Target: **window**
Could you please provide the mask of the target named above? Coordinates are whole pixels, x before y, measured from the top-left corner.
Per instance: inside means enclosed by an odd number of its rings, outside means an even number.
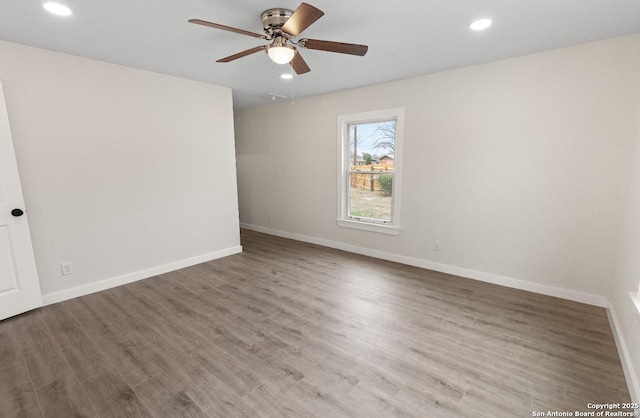
[[[354,228],[397,235],[400,231],[399,223],[401,180],[401,152],[404,117],[404,109],[398,108],[357,114],[338,116],[338,153],[339,157],[338,190],[338,226]]]

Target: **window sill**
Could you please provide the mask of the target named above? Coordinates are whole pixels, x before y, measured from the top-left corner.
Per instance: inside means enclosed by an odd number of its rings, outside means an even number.
[[[391,235],[399,235],[401,231],[399,227],[377,224],[362,222],[351,220],[337,220],[337,226],[343,227],[362,230],[379,233]]]

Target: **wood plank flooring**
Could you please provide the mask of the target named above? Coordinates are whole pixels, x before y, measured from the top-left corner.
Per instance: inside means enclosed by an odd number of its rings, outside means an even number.
[[[630,399],[605,310],[590,306],[374,259],[248,231],[242,231],[243,253],[40,309],[0,322],[0,417],[424,417],[530,417],[533,411],[586,411],[587,402],[624,402]]]

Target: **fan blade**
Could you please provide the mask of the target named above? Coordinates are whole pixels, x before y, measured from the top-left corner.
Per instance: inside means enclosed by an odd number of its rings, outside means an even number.
[[[209,27],[228,31],[253,37],[262,39],[266,39],[265,35],[252,32],[219,24],[214,23],[205,21],[198,19],[190,19],[188,22],[205,26]]]
[[[306,3],[302,3],[294,12],[281,28],[282,31],[294,37],[298,36],[303,31],[324,15],[324,12]]]
[[[255,47],[233,55],[217,60],[216,62],[224,63],[233,61],[240,58],[253,54],[260,51],[264,51],[266,47],[264,46],[258,46],[260,47]]]
[[[309,67],[298,51],[290,63],[291,66],[298,75],[300,75],[306,73],[310,71]]]
[[[313,39],[302,39],[297,44],[303,47],[309,49],[326,51],[353,55],[364,56],[368,50],[368,46],[366,45],[353,44]]]

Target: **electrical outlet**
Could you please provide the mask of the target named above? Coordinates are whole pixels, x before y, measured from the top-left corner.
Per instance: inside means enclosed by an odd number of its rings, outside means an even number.
[[[61,272],[63,276],[70,275],[73,273],[72,263],[63,263],[59,266],[61,266]]]
[[[439,241],[434,241],[434,251],[441,251],[442,249],[441,242]]]

